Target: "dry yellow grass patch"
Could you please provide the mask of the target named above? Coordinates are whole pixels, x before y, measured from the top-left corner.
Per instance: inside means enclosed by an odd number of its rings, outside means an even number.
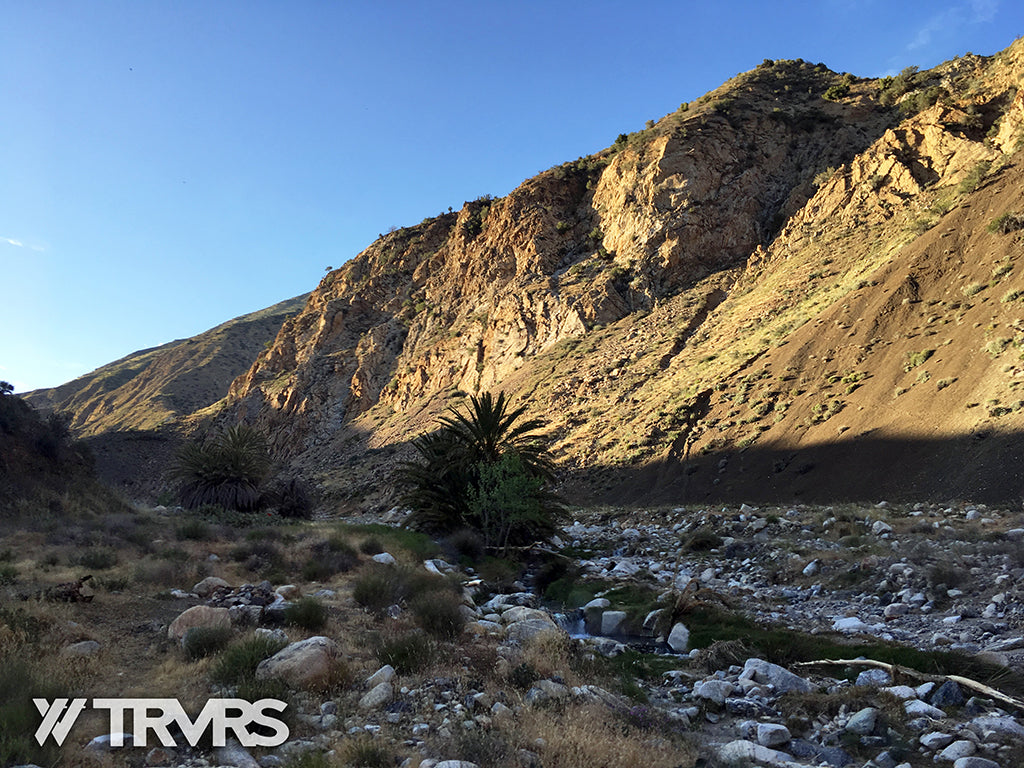
[[[601,766],[605,768],[689,768],[694,765],[697,755],[695,747],[681,737],[655,731],[646,731],[628,724],[601,705],[582,705],[570,705],[557,712],[546,709],[524,711],[520,721],[520,732],[526,743],[537,743],[536,739],[543,739],[543,746],[539,750],[545,768],[577,768],[581,766]]]

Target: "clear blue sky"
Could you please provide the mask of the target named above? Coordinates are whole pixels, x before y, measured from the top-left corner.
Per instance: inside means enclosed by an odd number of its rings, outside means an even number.
[[[962,53],[994,54],[1024,32],[1024,4],[1016,0],[822,0],[818,2],[529,2],[399,2],[178,0],[174,2],[6,0],[0,7],[0,236],[0,376],[21,391],[64,382],[135,350],[196,334],[221,322],[313,289],[329,264],[338,268],[390,227],[408,225],[486,193],[502,195],[542,169],[609,146],[620,132],[636,130],[768,58],[802,58],[865,77],[894,73],[909,65],[928,67]]]

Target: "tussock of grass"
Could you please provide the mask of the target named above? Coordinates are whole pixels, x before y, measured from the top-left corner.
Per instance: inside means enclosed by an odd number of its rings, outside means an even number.
[[[536,739],[543,739],[543,746],[539,750],[544,768],[575,768],[582,765],[599,765],[605,768],[634,768],[639,765],[648,768],[677,768],[682,765],[692,765],[696,757],[696,750],[683,736],[649,732],[601,706],[589,705],[570,705],[560,712],[527,710],[522,715],[521,732],[526,743],[536,743]]]

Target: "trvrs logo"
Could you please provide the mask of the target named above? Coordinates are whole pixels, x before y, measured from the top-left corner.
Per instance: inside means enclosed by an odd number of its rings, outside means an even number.
[[[262,699],[252,703],[241,699],[210,699],[193,722],[176,699],[116,699],[98,698],[92,700],[91,709],[110,711],[109,728],[111,747],[124,747],[125,712],[132,712],[133,746],[146,747],[149,731],[153,733],[162,746],[173,747],[175,743],[168,728],[172,723],[178,726],[190,746],[196,746],[205,732],[211,730],[212,744],[216,747],[225,746],[229,730],[244,747],[277,747],[289,737],[289,728],[283,721],[268,715],[267,711],[282,713],[287,703],[274,699]],[[71,728],[88,703],[87,699],[32,699],[43,718],[34,738],[41,747],[50,736],[58,746],[62,745]],[[261,729],[255,733],[249,729],[252,725]],[[268,729],[273,735],[264,735]]]

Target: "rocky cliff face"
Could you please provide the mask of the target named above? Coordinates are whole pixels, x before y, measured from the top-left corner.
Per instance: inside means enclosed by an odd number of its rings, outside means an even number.
[[[1006,450],[993,441],[967,461],[957,439],[1018,429],[1023,412],[1014,396],[1020,377],[1020,233],[993,234],[986,227],[1000,214],[1024,211],[1019,163],[1024,105],[1016,87],[1024,71],[1020,41],[995,58],[964,57],[925,73],[908,71],[885,81],[862,80],[801,61],[767,62],[638,133],[621,136],[609,150],[545,171],[502,199],[480,198],[458,211],[388,234],[322,281],[302,313],[287,321],[274,342],[230,388],[231,415],[266,425],[279,451],[348,500],[384,499],[387,458],[446,407],[477,391],[505,389],[548,418],[563,465],[578,498],[702,498],[720,495],[875,496],[884,493],[1015,494],[1017,487],[989,481]],[[960,484],[928,470],[953,462],[982,472],[986,481]],[[913,469],[908,487],[876,479],[896,456]],[[824,458],[805,458],[826,444],[846,470],[814,473]],[[861,441],[868,435],[884,441],[865,453]]]
[[[1020,41],[993,58],[966,56],[926,72],[906,71],[895,78],[863,80],[802,61],[767,62],[641,131],[621,136],[606,151],[544,171],[502,199],[480,198],[455,211],[387,234],[324,280],[232,386],[220,419],[245,419],[265,427],[279,456],[319,482],[332,506],[388,504],[388,469],[409,439],[470,393],[503,389],[548,421],[572,499],[672,501],[723,498],[1018,497],[1021,483],[1001,469],[1015,457],[1024,404],[1019,392],[1024,328],[1020,326],[1022,174],[1024,44]]]

